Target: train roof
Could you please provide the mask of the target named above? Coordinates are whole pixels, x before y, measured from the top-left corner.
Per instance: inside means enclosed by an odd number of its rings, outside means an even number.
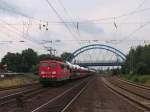
[[[52,60],[43,60],[39,62],[54,62],[63,64],[67,64],[66,63],[62,61]]]

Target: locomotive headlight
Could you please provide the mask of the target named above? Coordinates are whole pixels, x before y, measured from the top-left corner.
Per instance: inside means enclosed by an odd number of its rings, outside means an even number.
[[[42,78],[45,78],[44,74],[43,76],[42,74]]]
[[[56,71],[54,71],[50,74],[55,75],[56,73]]]
[[[41,74],[45,74],[45,72],[43,71],[41,71]]]
[[[55,78],[57,76],[53,76],[52,74],[51,78]]]

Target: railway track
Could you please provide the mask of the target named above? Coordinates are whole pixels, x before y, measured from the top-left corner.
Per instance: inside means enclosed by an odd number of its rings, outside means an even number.
[[[25,98],[30,96],[41,92],[42,91],[43,91],[42,87],[41,86],[35,87],[33,86],[32,88],[28,88],[24,89],[23,90],[8,94],[9,95],[1,96],[0,99],[0,106],[2,106],[6,104],[11,103],[20,99]]]
[[[36,90],[36,87],[32,92],[33,87],[32,89],[28,91],[20,92],[9,95],[2,97],[1,96],[0,105],[0,112],[33,112],[45,112],[48,110],[54,112],[59,112],[65,108],[69,107],[71,101],[75,100],[75,96],[80,95],[81,93],[81,88],[83,92],[85,86],[91,78],[89,78],[88,77],[83,79],[74,81],[61,86],[55,87],[40,88]]]
[[[142,84],[138,84],[134,82],[128,80],[124,80],[118,77],[114,77],[114,79],[120,81],[120,82],[124,82],[130,85],[131,85],[141,88],[145,89],[150,90],[150,86]]]
[[[16,86],[3,88],[0,88],[0,92],[3,91],[9,91],[13,90],[18,89],[29,87],[37,85],[41,85],[39,83],[35,83],[33,84],[29,84]]]
[[[118,78],[114,77],[113,77],[109,79],[109,83],[110,82],[115,85],[123,89],[125,89],[125,90],[130,92],[131,93],[136,94],[136,95],[146,99],[150,100],[150,88],[143,86],[132,83],[126,82],[128,81],[119,80]]]
[[[47,102],[36,108],[31,111],[32,112],[65,112],[69,107],[78,97],[86,88],[89,84],[91,80],[89,82],[89,78],[85,80],[70,88],[65,91],[57,96],[53,98]]]
[[[105,86],[106,86],[114,92],[122,96],[126,99],[127,99],[131,102],[135,104],[136,107],[141,109],[147,112],[148,111],[150,110],[150,92],[149,88],[142,86],[134,84],[119,80],[107,77],[106,78],[102,77],[102,81],[104,82]]]
[[[38,83],[39,84],[29,84],[31,85],[21,87],[8,89],[4,90],[0,90],[0,97],[9,96],[7,95],[18,93],[22,91],[23,91],[35,88],[40,87],[42,86]]]

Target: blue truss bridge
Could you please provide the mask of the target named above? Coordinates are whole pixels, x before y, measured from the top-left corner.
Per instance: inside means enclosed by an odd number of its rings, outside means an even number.
[[[81,66],[110,66],[121,66],[126,59],[126,55],[124,53],[117,49],[111,46],[106,45],[102,44],[92,44],[90,45],[84,46],[80,48],[75,51],[68,57],[66,61],[68,61],[72,63],[77,64]]]

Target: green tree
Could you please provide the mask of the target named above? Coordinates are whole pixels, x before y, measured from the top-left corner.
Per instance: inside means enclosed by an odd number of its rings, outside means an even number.
[[[61,54],[62,61],[63,60],[65,60],[72,54],[68,52],[65,52]]]
[[[137,63],[136,69],[136,73],[141,74],[143,74],[148,73],[147,68],[147,67],[146,63],[142,62],[138,62],[140,63]]]
[[[21,65],[23,73],[24,72],[30,72],[32,68],[32,66],[37,64],[38,60],[38,56],[36,52],[35,51],[31,49],[26,49],[28,50],[23,50],[21,55],[22,57],[22,61]]]
[[[144,46],[139,46],[134,49],[132,49],[134,48],[130,49],[128,56],[127,54],[127,58],[122,67],[122,72],[125,73],[140,74],[150,74],[150,45],[146,45]]]
[[[4,57],[3,59],[2,57],[2,65],[7,65],[7,70],[14,71],[18,72],[19,70],[20,65],[21,61],[21,57],[20,54],[16,53],[17,54],[8,52]]]

